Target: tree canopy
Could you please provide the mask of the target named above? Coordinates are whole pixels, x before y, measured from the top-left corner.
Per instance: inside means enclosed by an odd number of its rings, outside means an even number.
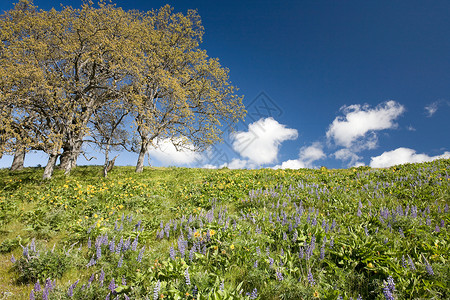
[[[49,160],[44,173],[44,178],[50,178],[58,156],[67,174],[73,168],[85,142],[92,136],[99,133],[99,127],[89,125],[99,124],[99,117],[110,118],[103,123],[117,127],[125,118],[110,119],[119,106],[123,114],[131,116],[135,126],[129,136],[135,136],[136,151],[140,153],[135,171],[142,171],[144,157],[150,146],[157,147],[157,141],[170,139],[178,148],[193,147],[197,150],[202,150],[221,139],[223,125],[232,125],[245,115],[245,109],[235,87],[229,81],[228,69],[221,66],[218,59],[208,57],[206,51],[200,48],[204,31],[200,17],[195,10],[189,10],[186,14],[175,13],[169,5],[149,12],[125,11],[113,4],[85,2],[79,10],[68,6],[59,10],[39,10],[31,1],[21,0],[14,8],[0,16],[0,126],[0,153],[17,153],[18,151],[41,150],[49,154]],[[109,137],[95,140],[112,144],[114,131],[103,127],[101,132],[109,132]]]

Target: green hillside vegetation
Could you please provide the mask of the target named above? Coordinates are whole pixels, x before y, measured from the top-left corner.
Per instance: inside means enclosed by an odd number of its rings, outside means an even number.
[[[141,173],[135,173],[132,167],[117,167],[105,178],[101,177],[102,167],[76,167],[69,177],[57,170],[51,182],[42,180],[43,168],[27,168],[21,171],[0,170],[0,298],[7,299],[311,299],[450,299],[449,227],[450,177],[450,160],[438,160],[430,163],[409,164],[383,169],[364,167],[336,170],[321,169],[281,170],[264,169],[250,170],[167,168],[147,168]]]

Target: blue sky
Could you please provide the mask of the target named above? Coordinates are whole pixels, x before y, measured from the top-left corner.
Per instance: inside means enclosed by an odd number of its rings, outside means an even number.
[[[429,160],[443,155],[450,158],[449,129],[450,97],[450,1],[195,1],[118,1],[112,1],[125,9],[152,10],[169,3],[178,13],[197,8],[206,30],[202,46],[211,57],[218,57],[222,65],[230,69],[230,79],[240,90],[249,114],[232,136],[224,135],[225,142],[214,146],[207,154],[177,153],[169,145],[162,143],[162,149],[150,151],[151,164],[155,166],[175,165],[179,166],[234,167],[252,168],[263,167],[313,167],[344,168],[357,165],[381,167],[399,163]],[[34,0],[35,5],[42,9],[59,8],[58,3],[80,8],[81,1],[61,1]],[[26,166],[45,165],[47,156],[41,153],[27,155]],[[115,163],[122,165],[135,165],[137,154],[122,152]],[[102,155],[88,148],[87,152],[99,159],[89,163],[102,164]],[[9,167],[12,157],[0,158],[0,167]],[[0,10],[7,10],[14,6],[3,1]],[[87,163],[81,157],[79,164]]]

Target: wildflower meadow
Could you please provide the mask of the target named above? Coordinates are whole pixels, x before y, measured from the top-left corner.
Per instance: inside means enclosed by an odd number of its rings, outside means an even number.
[[[279,170],[265,169],[251,170],[168,168],[149,168],[140,173],[134,173],[132,167],[116,167],[106,179],[99,176],[103,168],[94,166],[78,167],[68,177],[58,170],[51,181],[42,181],[43,168],[27,168],[21,171],[0,170],[0,299],[356,299],[450,299],[449,227],[450,181],[450,159],[425,163],[401,165],[384,169],[364,167],[337,170],[319,169]]]

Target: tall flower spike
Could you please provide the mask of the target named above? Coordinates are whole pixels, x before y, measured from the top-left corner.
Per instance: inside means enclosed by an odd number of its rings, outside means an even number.
[[[185,275],[186,285],[190,286],[191,284],[189,273],[188,268],[186,268],[185,273]]]
[[[160,282],[159,279],[155,286],[154,291],[153,299],[156,300],[157,300],[159,296],[160,286]]]

